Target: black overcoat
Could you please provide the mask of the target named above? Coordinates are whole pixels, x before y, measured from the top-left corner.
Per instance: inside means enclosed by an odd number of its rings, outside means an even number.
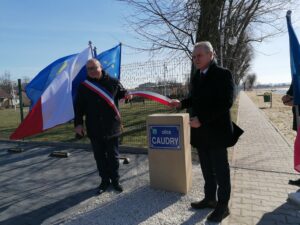
[[[205,74],[200,74],[199,70],[196,72],[191,81],[191,93],[190,97],[181,101],[182,105],[182,108],[191,108],[192,110],[191,116],[197,116],[201,124],[201,128],[191,128],[191,145],[197,148],[206,147],[224,148],[235,145],[239,136],[244,132],[231,121],[230,108],[232,107],[234,99],[234,91],[235,87],[232,75],[230,71],[224,68],[220,67],[213,61]]]

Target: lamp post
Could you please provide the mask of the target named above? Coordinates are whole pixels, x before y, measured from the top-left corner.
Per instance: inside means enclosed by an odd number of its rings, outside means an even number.
[[[223,66],[223,49],[224,39],[224,35],[225,34],[221,33],[220,38],[220,64],[222,68]]]

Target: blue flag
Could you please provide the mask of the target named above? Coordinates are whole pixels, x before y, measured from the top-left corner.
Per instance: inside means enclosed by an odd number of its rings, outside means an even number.
[[[104,70],[111,76],[119,80],[120,80],[121,59],[121,44],[119,44],[119,45],[104,52],[103,52],[96,57],[101,63]]]
[[[58,73],[64,68],[65,62],[71,58],[76,56],[77,54],[66,56],[56,60],[49,65],[37,74],[31,82],[26,86],[25,90],[28,97],[31,101],[31,109],[35,105],[43,93],[53,80]],[[111,76],[115,78],[120,79],[121,54],[121,43],[115,47],[99,54],[96,58],[100,61],[104,70]],[[78,88],[81,82],[85,81],[87,74],[86,67],[84,66],[77,75],[72,82],[72,96],[75,100]]]
[[[290,48],[290,60],[292,77],[293,89],[294,106],[295,105],[300,105],[300,47],[299,42],[296,35],[291,22],[291,11],[288,11],[286,16],[287,20],[288,32],[289,36]]]

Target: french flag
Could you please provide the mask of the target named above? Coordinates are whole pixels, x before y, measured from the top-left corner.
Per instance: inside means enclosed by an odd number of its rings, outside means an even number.
[[[92,58],[92,53],[90,47],[80,53],[66,58],[66,59],[60,66],[55,76],[51,82],[42,93],[40,97],[37,100],[24,120],[10,137],[13,140],[17,140],[40,133],[48,129],[67,122],[74,118],[73,99],[72,90],[73,82],[88,60]]]

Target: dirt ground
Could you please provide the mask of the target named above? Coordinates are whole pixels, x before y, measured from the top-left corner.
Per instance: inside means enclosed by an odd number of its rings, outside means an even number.
[[[271,121],[286,138],[292,145],[293,143],[296,135],[295,131],[292,130],[292,120],[293,122],[292,108],[288,106],[283,105],[281,99],[283,95],[283,94],[272,93],[272,106],[270,109],[270,103],[264,103],[263,96],[262,96],[265,91],[266,90],[255,90],[250,92],[246,92],[248,95],[254,102],[268,117]]]

